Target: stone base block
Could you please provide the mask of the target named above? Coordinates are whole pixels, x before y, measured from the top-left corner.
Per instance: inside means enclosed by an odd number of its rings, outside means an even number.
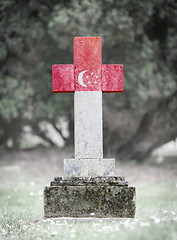
[[[46,186],[44,190],[44,214],[46,218],[63,217],[82,217],[123,218],[133,218],[135,215],[135,187],[128,187],[128,182],[124,181],[123,178],[118,177],[114,177],[104,178],[95,177],[90,179],[83,179],[75,178],[66,180],[61,178],[59,178],[51,183],[52,186]]]
[[[84,177],[103,176],[114,176],[115,163],[115,159],[103,159],[105,158],[98,159],[100,158],[94,159],[79,159],[75,158],[77,159],[64,159],[64,175],[66,178],[79,177]]]

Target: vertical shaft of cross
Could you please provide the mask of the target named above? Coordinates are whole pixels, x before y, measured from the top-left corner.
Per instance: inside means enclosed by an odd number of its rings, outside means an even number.
[[[103,150],[102,115],[102,91],[75,91],[74,110],[75,132],[75,158],[84,159],[88,159],[103,158]]]
[[[64,177],[82,177],[105,176],[114,176],[115,160],[113,159],[103,159],[103,134],[102,111],[102,70],[101,47],[101,38],[76,38],[74,40],[74,75],[75,91],[74,110],[75,154],[74,159],[64,159]]]

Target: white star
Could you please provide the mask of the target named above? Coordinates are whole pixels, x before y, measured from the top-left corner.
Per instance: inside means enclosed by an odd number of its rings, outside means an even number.
[[[95,77],[98,78],[98,76]]]
[[[87,82],[90,83],[90,81]]]
[[[86,78],[89,78],[89,76],[86,76]]]
[[[91,75],[95,74],[93,73],[92,71]]]
[[[98,81],[94,81],[95,85],[97,82]]]

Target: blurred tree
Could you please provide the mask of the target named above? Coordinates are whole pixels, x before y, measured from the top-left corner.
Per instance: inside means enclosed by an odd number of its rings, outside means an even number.
[[[73,36],[101,36],[103,44],[103,63],[124,63],[124,94],[104,94],[104,145],[105,153],[115,155],[122,159],[133,159],[142,160],[149,155],[152,149],[172,139],[177,137],[177,72],[176,68],[177,58],[177,37],[176,33],[177,19],[177,4],[175,0],[160,0],[144,1],[138,0],[133,2],[129,0],[120,1],[112,0],[75,0],[71,1],[43,0],[12,0],[10,1],[1,1],[0,6],[0,61],[1,65],[0,80],[0,143],[5,146],[9,137],[13,139],[14,147],[18,147],[23,125],[30,125],[34,131],[52,144],[52,142],[40,128],[39,123],[44,120],[51,122],[62,136],[61,128],[57,125],[58,117],[65,117],[69,122],[69,129],[71,136],[66,145],[71,144],[73,129],[73,94],[52,94],[51,87],[51,65],[55,63],[72,63]]]

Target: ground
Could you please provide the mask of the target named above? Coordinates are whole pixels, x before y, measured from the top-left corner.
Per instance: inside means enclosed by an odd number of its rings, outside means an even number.
[[[72,157],[72,155],[55,148],[48,149],[46,148],[38,148],[33,150],[17,152],[0,152],[0,239],[61,239],[65,240],[72,239],[128,239],[177,239],[177,207],[176,203],[177,195],[177,160],[160,163],[156,163],[152,160],[139,165],[134,161],[127,163],[116,162],[116,174],[125,176],[131,186],[135,186],[137,191],[136,208],[136,218],[132,220],[128,219],[123,220],[109,219],[82,220],[74,221],[71,219],[57,219],[43,220],[43,188],[56,176],[62,176],[63,172],[63,159],[67,157]],[[91,216],[93,218],[94,212]]]

